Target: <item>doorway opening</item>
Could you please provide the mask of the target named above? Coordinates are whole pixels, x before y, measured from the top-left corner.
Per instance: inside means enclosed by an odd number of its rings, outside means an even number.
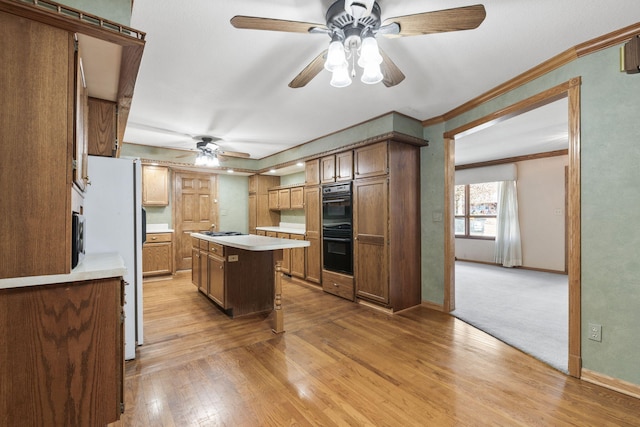
[[[566,268],[568,275],[568,373],[576,377],[580,376],[581,357],[580,350],[580,170],[580,78],[575,78],[569,81],[489,115],[456,128],[444,134],[445,150],[445,193],[446,197],[445,210],[445,287],[444,310],[450,312],[456,309],[455,292],[455,222],[454,201],[455,179],[455,149],[456,139],[533,110],[566,97],[568,124],[568,164],[566,218]]]

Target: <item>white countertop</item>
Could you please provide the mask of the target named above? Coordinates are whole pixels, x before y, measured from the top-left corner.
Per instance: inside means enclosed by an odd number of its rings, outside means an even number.
[[[308,247],[311,244],[307,241],[303,240],[283,239],[263,236],[251,235],[222,236],[218,237],[209,236],[198,233],[192,233],[191,236],[197,238],[220,244],[226,246],[253,251],[265,251],[292,248]]]
[[[68,274],[23,277],[4,279],[0,279],[0,289],[6,289],[42,285],[72,282],[124,276],[126,270],[122,257],[116,253],[103,253],[101,254],[87,254],[80,264]]]
[[[147,224],[146,231],[146,233],[170,233],[174,231],[173,229],[170,229],[166,223],[162,223],[164,224]]]
[[[303,235],[305,234],[305,228],[284,227],[282,226],[263,226],[261,227],[256,227],[256,230],[270,231],[274,232],[283,233]]]

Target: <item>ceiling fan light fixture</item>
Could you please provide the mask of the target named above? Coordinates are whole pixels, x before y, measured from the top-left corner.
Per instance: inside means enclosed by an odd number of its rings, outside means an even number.
[[[361,82],[367,84],[376,84],[383,80],[383,75],[381,71],[380,65],[376,63],[369,63],[364,69],[363,73],[361,77]]]
[[[379,52],[379,49],[377,41],[373,35],[365,37],[362,41],[359,59],[358,60],[358,65],[362,68],[366,68],[370,65],[378,65],[382,63],[383,59]]]
[[[349,74],[348,64],[343,65],[345,66],[339,67],[334,69],[332,73],[332,77],[330,82],[331,86],[339,88],[345,87],[349,86],[352,82],[352,80]]]
[[[343,68],[347,66],[346,55],[343,43],[339,40],[334,40],[330,43],[329,47],[326,61],[324,65],[325,69],[331,72],[338,68]]]

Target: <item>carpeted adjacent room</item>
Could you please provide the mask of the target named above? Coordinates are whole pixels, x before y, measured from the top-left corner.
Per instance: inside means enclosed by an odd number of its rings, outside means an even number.
[[[568,372],[568,275],[502,267],[468,262],[457,261],[455,272],[455,287],[456,309],[451,313],[456,317],[529,354],[563,372]]]

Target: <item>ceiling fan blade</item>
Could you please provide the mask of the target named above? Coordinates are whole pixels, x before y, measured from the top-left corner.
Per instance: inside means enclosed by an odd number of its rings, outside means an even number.
[[[381,66],[381,71],[384,76],[382,82],[387,87],[392,87],[398,84],[404,80],[405,76],[402,72],[397,66],[383,50],[379,47],[379,51],[383,59]]]
[[[485,19],[486,13],[484,6],[480,4],[475,5],[450,9],[422,13],[391,18],[386,20],[384,24],[388,25],[394,22],[400,25],[400,31],[398,36],[411,36],[443,32],[465,30],[477,28]]]
[[[322,24],[310,23],[295,21],[283,20],[259,17],[241,16],[234,16],[230,22],[235,28],[244,29],[249,29],[275,31],[308,33],[315,28],[327,30],[326,26]]]
[[[289,84],[289,87],[294,88],[299,88],[304,86],[308,83],[322,71],[328,50],[326,48],[304,68]]]
[[[219,149],[214,152],[218,155],[226,157],[248,158],[250,157],[250,153],[238,152],[222,150]]]

